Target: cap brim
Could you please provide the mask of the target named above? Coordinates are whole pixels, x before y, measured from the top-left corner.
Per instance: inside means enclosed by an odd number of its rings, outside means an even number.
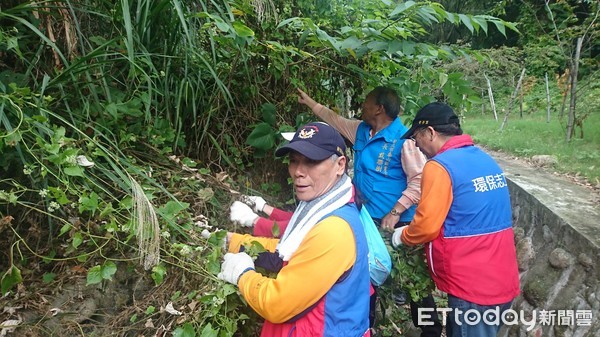
[[[414,125],[403,135],[402,135],[401,139],[407,139],[411,137],[414,133],[418,127],[419,126]]]
[[[277,157],[281,157],[287,155],[291,151],[295,151],[312,160],[320,161],[330,157],[333,153],[316,146],[306,141],[296,141],[281,147],[274,152]]]

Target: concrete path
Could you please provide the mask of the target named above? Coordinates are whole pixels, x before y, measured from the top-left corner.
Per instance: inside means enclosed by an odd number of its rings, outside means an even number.
[[[577,231],[589,239],[596,247],[600,247],[600,193],[592,188],[582,186],[563,176],[552,173],[550,168],[535,167],[531,164],[525,161],[503,153],[487,150],[498,162],[505,172],[507,178],[528,192],[568,223]]]

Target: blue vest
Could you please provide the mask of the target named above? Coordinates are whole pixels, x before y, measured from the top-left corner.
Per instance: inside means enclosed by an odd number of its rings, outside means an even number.
[[[474,145],[448,150],[432,158],[443,166],[449,174],[452,183],[453,201],[444,224],[444,237],[463,237],[494,233],[512,227],[512,221],[510,200],[508,188],[503,171],[489,155]]]
[[[374,219],[382,219],[394,206],[407,186],[407,177],[402,167],[401,158],[401,150],[405,140],[399,138],[408,130],[397,117],[393,122],[370,139],[371,126],[363,122],[359,125],[354,146],[354,177],[353,181],[365,206]],[[407,222],[412,220],[415,214],[416,204],[401,213],[400,221]]]
[[[356,204],[348,204],[326,216],[337,216],[349,223],[354,235],[356,246],[356,260],[349,273],[343,276],[331,289],[325,296],[325,318],[323,336],[361,336],[369,329],[369,320],[370,282],[368,260],[368,248],[362,224]]]

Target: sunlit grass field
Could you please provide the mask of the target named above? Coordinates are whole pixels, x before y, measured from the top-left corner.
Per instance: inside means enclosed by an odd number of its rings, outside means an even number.
[[[554,169],[559,172],[577,174],[588,179],[592,185],[600,184],[600,110],[590,114],[588,118],[584,120],[583,140],[580,136],[580,128],[576,129],[575,135],[568,144],[566,140],[566,117],[560,120],[555,116],[551,117],[550,123],[546,123],[546,116],[541,114],[537,115],[525,115],[521,119],[518,113],[509,115],[508,122],[503,131],[499,131],[504,116],[499,114],[497,122],[491,114],[483,115],[474,113],[466,116],[462,121],[463,130],[473,136],[475,142],[491,149],[501,151],[525,158],[529,158],[535,155],[555,155],[558,159],[558,164]]]

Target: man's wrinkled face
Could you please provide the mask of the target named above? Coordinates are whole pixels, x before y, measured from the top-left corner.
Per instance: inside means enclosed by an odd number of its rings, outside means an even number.
[[[289,156],[289,163],[288,170],[293,182],[297,198],[302,201],[310,201],[328,192],[332,187],[344,173],[346,156],[338,157],[335,161],[329,158],[319,161],[312,160],[297,152],[292,151]]]
[[[431,158],[436,155],[436,151],[433,145],[434,130],[430,127],[424,127],[426,128],[417,129],[410,138],[411,140],[415,141],[417,147],[424,153],[427,158]]]

